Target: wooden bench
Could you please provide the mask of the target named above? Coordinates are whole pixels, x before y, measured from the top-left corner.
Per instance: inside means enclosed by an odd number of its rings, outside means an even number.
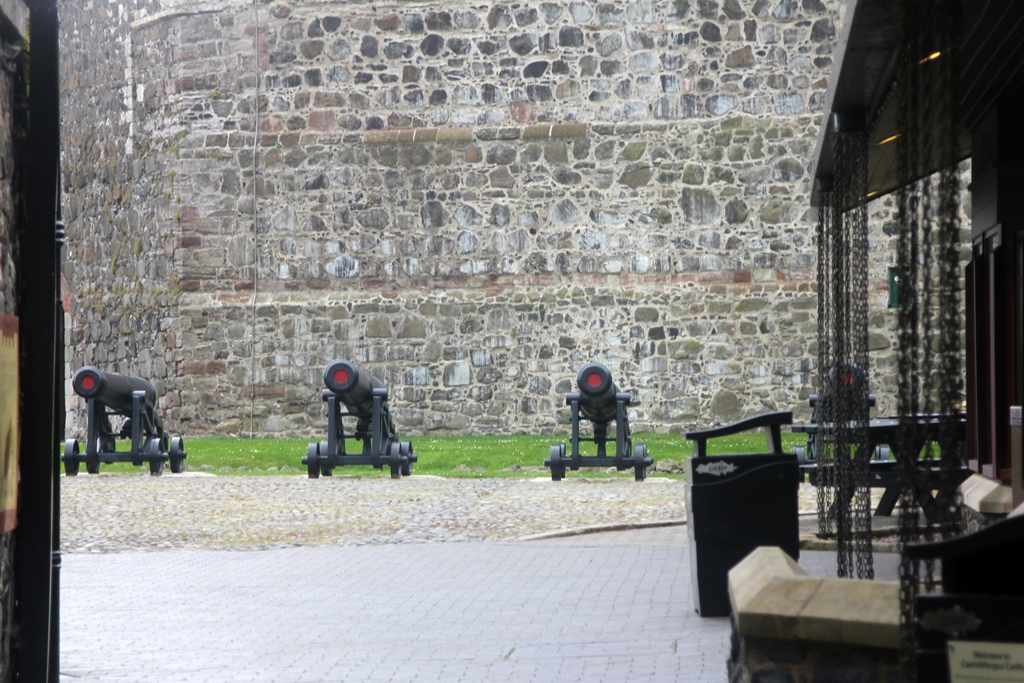
[[[877,516],[891,516],[898,501],[901,488],[901,479],[898,464],[901,445],[899,441],[900,421],[899,417],[884,417],[870,420],[867,429],[867,446],[872,456],[868,466],[868,487],[885,489],[873,513]],[[917,422],[916,439],[903,447],[916,458],[928,440],[937,441],[943,427],[949,424],[946,420],[951,420],[961,443],[966,433],[966,421],[962,414],[948,416],[922,415],[915,418]],[[943,476],[938,458],[932,463],[919,459],[914,484],[914,494],[919,504],[929,519],[935,519],[940,512],[937,508],[933,493]],[[799,458],[801,471],[812,485],[817,485],[817,459],[809,447]],[[793,425],[794,432],[807,434],[809,445],[821,427],[818,422]],[[961,464],[957,475],[962,481],[972,473],[965,464]]]

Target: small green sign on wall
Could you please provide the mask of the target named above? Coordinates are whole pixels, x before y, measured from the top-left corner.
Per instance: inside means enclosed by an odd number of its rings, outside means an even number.
[[[896,267],[889,267],[888,272],[888,308],[900,308],[899,297],[899,291],[901,279],[901,275]]]

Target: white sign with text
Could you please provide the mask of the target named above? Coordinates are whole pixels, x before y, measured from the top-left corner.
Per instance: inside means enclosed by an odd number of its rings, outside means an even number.
[[[951,683],[1024,683],[1024,644],[964,641],[948,641],[948,657]]]

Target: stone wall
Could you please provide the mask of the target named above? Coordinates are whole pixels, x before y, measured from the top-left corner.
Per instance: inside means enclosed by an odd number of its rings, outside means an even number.
[[[728,666],[728,683],[759,683],[768,681],[784,683],[831,683],[837,681],[874,681],[880,683],[897,683],[903,679],[898,649],[858,648],[844,644],[835,646],[807,641],[748,638],[738,636],[734,630]]]
[[[321,370],[333,358],[351,358],[387,381],[406,431],[551,432],[564,418],[564,394],[582,363],[600,359],[640,399],[636,428],[674,432],[767,410],[804,408],[815,371],[815,253],[808,167],[823,106],[842,6],[837,0],[741,0],[614,4],[574,1],[504,4],[392,2],[379,3],[124,0],[63,4],[65,212],[69,222],[66,274],[72,293],[74,366],[88,363],[154,378],[173,432],[308,435],[323,428]]]

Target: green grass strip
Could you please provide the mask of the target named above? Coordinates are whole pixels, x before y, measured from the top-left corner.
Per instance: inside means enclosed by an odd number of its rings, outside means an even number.
[[[519,476],[547,476],[543,465],[553,444],[568,440],[566,436],[505,435],[485,436],[435,435],[415,436],[400,435],[402,440],[410,440],[419,459],[414,468],[414,474],[480,478]],[[305,466],[300,463],[310,442],[306,439],[253,439],[230,437],[205,437],[186,440],[186,469],[207,471],[217,474],[305,474]],[[648,454],[656,460],[672,460],[681,462],[692,453],[692,444],[677,434],[634,434],[634,443],[646,442]],[[766,450],[763,435],[752,433],[708,441],[709,454],[753,453]],[[135,467],[127,462],[109,465],[101,464],[101,472],[148,472],[148,466]],[[335,474],[370,475],[384,474],[368,466],[345,466],[335,470]],[[634,477],[631,469],[613,475],[604,473],[604,468],[584,468],[570,475]],[[802,434],[783,434],[783,443],[787,450],[806,441]],[[581,449],[585,456],[597,453],[594,443],[584,442]],[[128,450],[128,441],[119,441],[117,451]],[[361,442],[347,441],[350,451],[361,446]],[[614,439],[609,442],[609,453],[614,453]]]

